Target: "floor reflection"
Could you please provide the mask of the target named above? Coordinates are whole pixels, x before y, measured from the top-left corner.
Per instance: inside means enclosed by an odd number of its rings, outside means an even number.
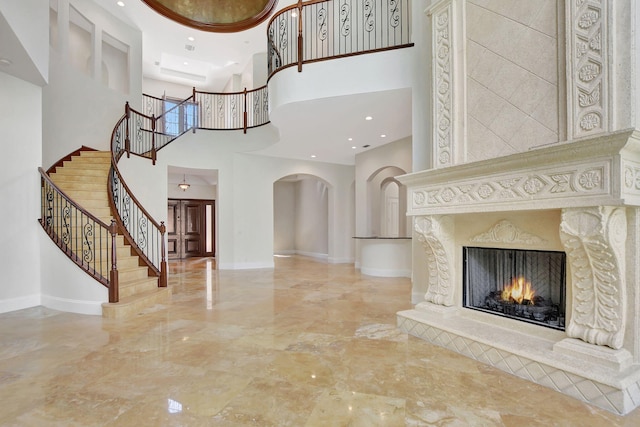
[[[174,294],[171,303],[150,308],[125,321],[58,312],[40,307],[0,315],[0,426],[58,425],[67,426],[347,426],[640,426],[640,410],[622,418],[398,332],[394,313],[410,307],[411,283],[406,279],[364,277],[350,265],[331,265],[295,256],[275,259],[276,269],[217,271],[214,258],[170,262],[170,285]]]

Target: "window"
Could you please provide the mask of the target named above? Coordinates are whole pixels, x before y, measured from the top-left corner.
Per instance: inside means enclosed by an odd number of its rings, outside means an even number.
[[[178,136],[195,127],[196,127],[197,104],[192,102],[182,102],[181,100],[171,99],[165,99],[164,104],[163,126],[165,135]]]

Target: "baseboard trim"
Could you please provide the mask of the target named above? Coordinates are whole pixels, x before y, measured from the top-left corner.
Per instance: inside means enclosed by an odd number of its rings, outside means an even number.
[[[102,315],[102,303],[106,301],[93,301],[75,300],[56,297],[42,294],[41,297],[41,305],[53,309],[66,312],[70,312],[79,314],[96,315]]]
[[[40,306],[41,304],[41,294],[35,294],[22,297],[0,300],[0,313],[4,313]]]

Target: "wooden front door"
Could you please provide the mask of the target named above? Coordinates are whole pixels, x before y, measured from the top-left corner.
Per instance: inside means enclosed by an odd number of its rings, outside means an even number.
[[[215,200],[175,200],[168,200],[167,232],[168,246],[168,259],[180,259],[192,257],[215,256]]]

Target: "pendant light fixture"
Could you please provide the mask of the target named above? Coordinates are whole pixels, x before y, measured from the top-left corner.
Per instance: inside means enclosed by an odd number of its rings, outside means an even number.
[[[190,186],[191,185],[186,182],[186,175],[183,175],[183,182],[179,184],[178,185],[179,188],[183,190],[181,191],[186,191]]]

